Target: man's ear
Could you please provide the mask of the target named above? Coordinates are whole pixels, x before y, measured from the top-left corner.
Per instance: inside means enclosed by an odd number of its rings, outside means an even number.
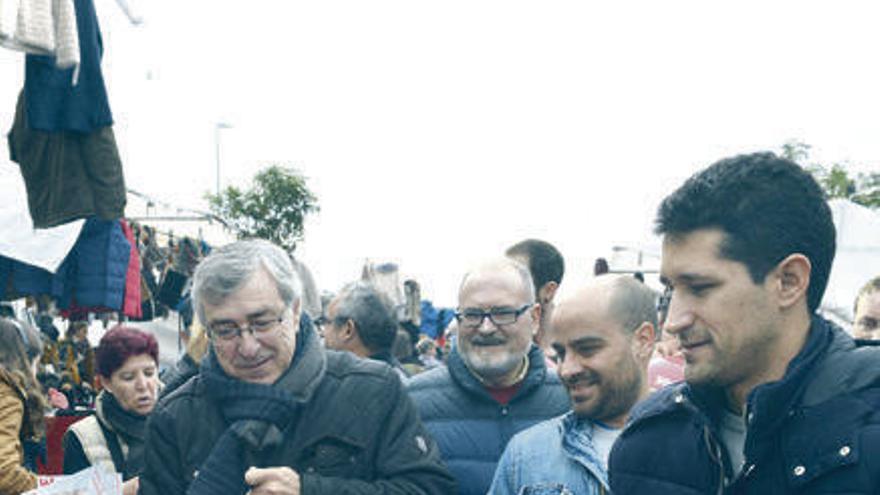
[[[643,322],[633,333],[631,339],[632,352],[636,358],[647,363],[653,352],[655,341],[655,328],[653,324],[649,322]]]
[[[529,311],[532,319],[532,324],[533,328],[531,333],[533,338],[537,334],[540,328],[540,324],[542,315],[543,308],[539,303],[535,303]]]
[[[341,328],[340,336],[342,341],[350,341],[357,337],[357,332],[354,320],[350,318],[345,321]]]
[[[559,285],[556,281],[549,281],[542,286],[539,290],[537,296],[538,300],[541,304],[545,304],[553,300],[558,289]]]
[[[790,255],[781,261],[771,273],[771,288],[775,293],[779,306],[783,308],[790,308],[805,298],[810,284],[811,264],[808,258],[804,254],[796,253]]]

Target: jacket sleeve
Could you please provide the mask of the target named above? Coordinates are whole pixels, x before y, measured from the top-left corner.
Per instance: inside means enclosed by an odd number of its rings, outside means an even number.
[[[176,434],[172,417],[167,409],[157,407],[150,416],[147,423],[147,431],[144,448],[144,469],[140,476],[138,495],[166,495],[185,494],[188,484],[187,479],[181,470],[182,464],[179,454],[180,450],[177,445]]]
[[[0,381],[0,493],[21,493],[36,487],[36,475],[30,472],[22,466],[22,448],[19,434],[24,414],[24,405],[17,393],[12,387],[3,381]]]
[[[330,493],[339,495],[372,494],[400,494],[445,495],[457,493],[455,480],[442,462],[438,447],[422,425],[414,405],[396,376],[390,382],[388,393],[377,396],[374,400],[384,402],[384,417],[376,418],[383,426],[377,430],[376,467],[376,481],[368,481],[321,476],[317,474],[300,473],[302,494],[307,495]]]
[[[63,474],[67,475],[76,473],[91,466],[80,441],[71,430],[67,430],[63,437]]]

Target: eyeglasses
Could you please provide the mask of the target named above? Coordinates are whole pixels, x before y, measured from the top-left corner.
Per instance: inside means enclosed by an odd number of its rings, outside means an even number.
[[[277,328],[279,324],[286,319],[285,313],[276,317],[261,317],[248,320],[246,324],[240,325],[234,322],[221,322],[208,325],[207,329],[212,339],[218,340],[224,342],[230,342],[241,336],[243,332],[248,331],[255,337],[267,335]]]
[[[486,317],[496,326],[510,325],[516,322],[521,315],[534,305],[526,304],[517,309],[513,308],[493,308],[488,311],[474,308],[467,308],[455,313],[455,317],[459,323],[467,327],[476,328],[481,325]]]

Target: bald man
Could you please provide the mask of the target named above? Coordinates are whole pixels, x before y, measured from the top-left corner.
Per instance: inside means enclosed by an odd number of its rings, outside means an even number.
[[[549,345],[554,349],[558,365],[557,370],[571,400],[571,412],[541,423],[516,435],[508,445],[500,461],[489,493],[493,495],[511,495],[540,492],[540,488],[553,487],[552,493],[598,494],[608,491],[607,462],[611,447],[621,430],[632,407],[648,394],[647,367],[653,350],[656,314],[653,291],[630,276],[608,276],[592,279],[589,284],[558,304],[554,311],[547,336]]]

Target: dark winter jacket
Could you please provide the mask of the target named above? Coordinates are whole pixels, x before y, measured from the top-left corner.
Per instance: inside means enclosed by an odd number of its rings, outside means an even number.
[[[249,464],[258,467],[289,466],[301,476],[302,494],[368,494],[377,493],[446,494],[455,493],[455,482],[440,459],[436,444],[428,435],[394,371],[382,363],[360,359],[348,353],[324,350],[314,331],[301,329],[297,339],[298,351],[289,371],[294,380],[297,395],[304,399],[296,420],[282,430],[284,439],[276,449],[244,452]],[[140,495],[172,495],[185,493],[227,427],[218,405],[207,396],[205,378],[200,373],[173,393],[162,399],[153,412],[148,423],[145,470],[140,479]]]
[[[609,472],[612,491],[617,495],[640,494],[774,494],[877,493],[880,488],[880,347],[859,347],[844,331],[817,317],[813,320],[806,346],[790,364],[782,380],[758,386],[748,395],[746,413],[747,435],[744,449],[745,463],[736,478],[719,435],[718,419],[723,407],[723,398],[719,392],[678,384],[663,389],[635,407],[628,425],[615,444],[610,457]]]
[[[490,487],[497,464],[509,440],[517,433],[537,423],[564,414],[570,407],[569,398],[557,375],[546,368],[543,353],[534,345],[529,352],[529,369],[520,389],[508,404],[502,405],[494,400],[483,385],[470,373],[457,350],[451,352],[447,367],[439,367],[415,376],[410,382],[408,388],[426,426],[438,443],[443,458],[458,481],[459,493],[484,495]]]

